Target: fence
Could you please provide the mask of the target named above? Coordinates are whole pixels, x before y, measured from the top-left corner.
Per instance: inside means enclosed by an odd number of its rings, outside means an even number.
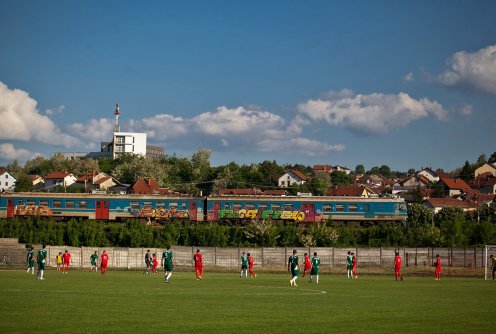
[[[473,268],[484,268],[484,248],[327,248],[304,247],[290,248],[281,247],[277,248],[229,248],[205,247],[200,249],[203,256],[205,267],[228,271],[239,269],[241,252],[250,253],[254,259],[256,268],[277,271],[286,269],[288,257],[292,254],[292,250],[296,249],[302,262],[304,253],[308,253],[311,258],[316,251],[321,260],[320,267],[322,271],[345,268],[346,264],[346,258],[348,251],[354,252],[357,257],[357,261],[359,269],[368,268],[392,268],[395,253],[398,249],[403,260],[403,267],[422,268],[432,267],[437,254],[439,254],[444,267]],[[66,249],[71,253],[71,266],[85,268],[90,266],[90,257],[96,250],[100,256],[104,249],[109,256],[109,267],[121,269],[135,269],[144,267],[144,257],[148,248],[111,248],[48,246],[48,266],[56,266],[55,258],[59,252],[64,253]],[[196,252],[197,247],[174,246],[172,250],[174,254],[174,262],[177,269],[193,269],[193,256]],[[160,262],[162,255],[163,249],[149,248],[152,254],[156,254]]]

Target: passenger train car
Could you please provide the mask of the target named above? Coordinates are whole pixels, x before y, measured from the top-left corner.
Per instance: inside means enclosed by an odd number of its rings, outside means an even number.
[[[180,196],[175,197],[148,195],[113,195],[50,193],[2,193],[0,197],[0,218],[7,218],[31,216],[40,216],[64,219],[75,217],[98,220],[113,220],[121,221],[135,218],[166,222],[165,221],[182,219],[194,222],[213,221],[234,223],[254,219],[270,219],[278,221],[292,221],[303,224],[323,221],[367,223],[405,222],[407,218],[407,208],[403,199],[395,198],[330,197],[322,196],[297,197],[293,196],[218,196],[202,197]]]

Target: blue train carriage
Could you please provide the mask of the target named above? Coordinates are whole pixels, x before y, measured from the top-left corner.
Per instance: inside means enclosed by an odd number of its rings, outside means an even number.
[[[393,198],[379,198],[343,197],[326,197],[322,196],[300,197],[286,196],[282,197],[264,196],[214,196],[207,199],[207,221],[234,222],[255,219],[267,219],[293,221],[301,224],[328,221],[333,221],[337,223],[364,223],[405,222],[407,217],[406,205],[403,199]]]
[[[0,195],[0,218],[6,218],[32,216],[52,217],[58,219],[77,217],[98,220],[125,220],[133,218],[152,220],[186,219],[193,221],[203,221],[203,198],[150,196],[142,195],[111,195],[89,194],[45,193],[9,193]]]

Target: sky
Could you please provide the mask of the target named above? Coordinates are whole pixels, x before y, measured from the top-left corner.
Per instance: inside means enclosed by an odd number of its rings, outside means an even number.
[[[0,166],[16,160],[22,163],[40,154],[48,158],[55,152],[98,152],[101,141],[110,141],[113,132],[115,103],[119,103],[121,132],[147,132],[148,144],[163,146],[167,155],[190,156],[202,147],[212,150],[211,164],[217,166],[229,163],[248,164],[274,160],[280,164],[325,164],[345,166],[353,170],[360,163],[367,170],[384,164],[397,171],[427,167],[450,171],[485,154],[488,158],[496,148],[496,1],[201,1],[46,1],[2,0],[0,4]]]

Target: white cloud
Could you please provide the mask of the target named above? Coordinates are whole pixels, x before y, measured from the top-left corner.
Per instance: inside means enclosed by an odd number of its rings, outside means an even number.
[[[406,82],[410,82],[415,80],[414,76],[412,72],[410,72],[406,74],[403,78],[404,81]]]
[[[443,85],[450,87],[467,87],[491,95],[496,95],[496,45],[492,45],[472,53],[464,51],[456,52],[447,62],[450,67],[437,77],[437,81]]]
[[[73,123],[67,127],[72,133],[81,138],[84,146],[90,148],[94,147],[98,144],[99,146],[99,141],[110,141],[112,138],[115,124],[112,120],[104,118],[99,119],[90,119],[86,124],[78,123]]]
[[[48,116],[52,116],[58,114],[62,114],[64,112],[65,106],[63,105],[58,106],[60,107],[55,108],[51,109],[53,108],[47,109],[45,110],[45,114]]]
[[[45,144],[60,145],[67,147],[73,146],[79,143],[77,139],[70,135],[64,133],[46,116],[40,114],[37,108],[37,102],[29,96],[27,92],[17,89],[9,89],[4,83],[0,82],[0,120],[0,139],[28,141],[34,140]]]
[[[326,98],[315,100],[310,100],[298,106],[298,111],[314,122],[325,121],[330,125],[343,127],[358,133],[373,135],[384,135],[395,129],[404,127],[414,121],[433,115],[439,120],[444,121],[448,119],[448,113],[440,103],[425,98],[417,100],[405,93],[393,94],[374,93],[367,95],[355,94],[347,89],[340,92],[330,92]]]
[[[20,160],[24,161],[33,156],[33,154],[27,150],[22,148],[16,149],[13,144],[9,143],[2,143],[4,144],[0,144],[0,155],[2,158],[2,160]]]
[[[472,115],[473,113],[473,106],[471,105],[466,104],[460,109],[459,113],[461,116],[468,117]]]

